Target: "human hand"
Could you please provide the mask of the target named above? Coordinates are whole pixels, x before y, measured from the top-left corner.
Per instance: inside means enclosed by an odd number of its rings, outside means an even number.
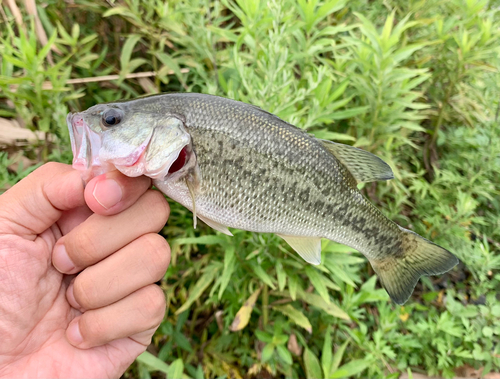
[[[93,178],[84,189],[80,174],[69,166],[50,162],[38,169],[0,196],[0,341],[0,376],[13,377],[119,377],[140,353],[146,349],[165,312],[165,300],[162,290],[153,283],[162,278],[169,264],[170,250],[164,238],[156,234],[165,224],[169,214],[168,202],[158,191],[148,190],[152,182],[147,177],[129,178],[116,171]]]

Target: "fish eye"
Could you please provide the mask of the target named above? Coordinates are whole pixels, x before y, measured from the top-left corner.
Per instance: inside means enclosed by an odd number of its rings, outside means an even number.
[[[119,110],[112,108],[104,112],[102,116],[102,123],[107,127],[109,127],[114,126],[120,123],[122,118],[122,114]]]

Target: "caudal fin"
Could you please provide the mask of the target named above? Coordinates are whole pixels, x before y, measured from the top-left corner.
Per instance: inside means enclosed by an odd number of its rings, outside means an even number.
[[[371,264],[380,279],[382,284],[393,301],[398,304],[404,304],[411,295],[420,277],[441,274],[446,272],[453,268],[458,263],[458,259],[451,253],[445,249],[429,241],[415,233],[406,229],[400,227],[402,234],[402,238],[401,251],[381,259],[372,259]]]

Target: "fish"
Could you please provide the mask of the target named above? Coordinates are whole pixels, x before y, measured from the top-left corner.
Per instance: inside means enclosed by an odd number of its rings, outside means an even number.
[[[130,177],[145,175],[151,178],[155,187],[172,199],[193,212],[194,227],[198,218],[216,231],[232,236],[229,227],[260,233],[274,233],[282,238],[307,262],[314,265],[321,264],[321,239],[325,238],[358,250],[367,258],[391,299],[398,304],[404,304],[411,295],[420,277],[442,274],[452,269],[459,261],[452,253],[411,231],[401,227],[383,215],[358,189],[358,184],[393,179],[393,172],[387,163],[369,152],[344,144],[318,139],[303,130],[256,106],[218,96],[194,93],[167,93],[129,100],[95,105],[84,111],[68,114],[67,120],[74,157],[72,167],[81,171],[84,181],[115,169]]]

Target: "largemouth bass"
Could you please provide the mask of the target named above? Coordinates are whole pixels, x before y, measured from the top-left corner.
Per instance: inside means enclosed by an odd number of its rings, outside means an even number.
[[[158,189],[193,212],[195,224],[197,217],[214,229],[232,236],[229,227],[256,232],[277,233],[306,261],[315,265],[321,262],[321,237],[341,243],[360,251],[369,261],[393,301],[399,304],[406,303],[421,275],[436,275],[448,271],[458,263],[457,258],[447,250],[396,224],[387,218],[366,199],[357,188],[357,183],[393,179],[393,174],[389,166],[375,155],[354,147],[314,138],[302,130],[255,106],[215,96],[191,93],[158,95],[127,101],[96,105],[83,112],[67,115],[74,157],[73,167],[82,171],[85,179],[116,169],[131,177],[149,175]]]

